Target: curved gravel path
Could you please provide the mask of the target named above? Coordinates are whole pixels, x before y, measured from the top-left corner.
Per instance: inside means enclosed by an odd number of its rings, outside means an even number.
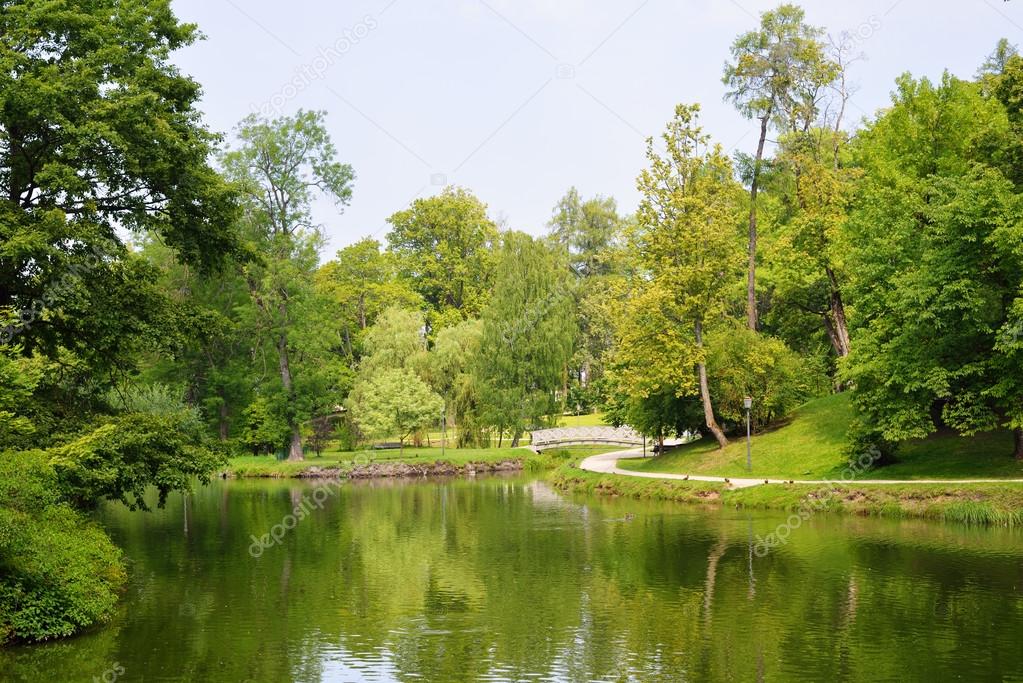
[[[617,468],[618,459],[643,458],[643,449],[626,450],[600,454],[586,458],[580,464],[581,469],[593,472],[654,479],[664,479],[727,483],[736,488],[745,488],[769,483],[774,484],[792,483],[814,485],[832,485],[838,483],[881,485],[910,484],[961,484],[984,483],[1023,483],[1023,479],[921,479],[907,480],[857,479],[853,482],[842,482],[838,480],[819,480],[761,479],[708,476],[636,471]]]

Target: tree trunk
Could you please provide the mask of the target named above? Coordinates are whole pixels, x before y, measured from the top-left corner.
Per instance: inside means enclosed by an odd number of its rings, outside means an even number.
[[[825,330],[834,351],[837,357],[841,357],[843,356],[841,343],[830,312],[826,311],[821,314]]]
[[[219,408],[219,437],[222,442],[227,441],[228,437],[228,412],[226,402],[223,396],[223,391],[220,392],[221,402]]]
[[[292,410],[294,406],[294,391],[287,346],[287,337],[284,333],[280,335],[277,346],[279,356],[280,372],[283,386],[287,395],[289,409],[287,418],[289,429],[291,433],[288,455],[288,461],[300,461],[304,460],[300,427]]]
[[[830,303],[831,319],[838,344],[837,351],[840,358],[848,356],[851,348],[846,315],[840,289],[834,271],[829,267],[827,273],[831,286],[831,299]]]
[[[761,130],[755,159],[751,184],[750,197],[751,202],[749,220],[748,247],[747,302],[747,321],[749,329],[756,331],[758,327],[758,318],[755,287],[756,277],[757,218],[757,200],[760,170],[767,133],[770,113],[761,118]]]
[[[1014,454],[1016,459],[1023,461],[1023,428],[1016,428],[1013,430],[1014,442]]]
[[[568,405],[568,395],[569,377],[568,366],[567,363],[563,366],[562,381],[562,398],[563,406],[569,410],[572,410]]]
[[[701,360],[698,364],[699,381],[701,398],[703,405],[705,420],[707,428],[711,431],[718,443],[721,449],[728,445],[728,441],[715,419],[709,392],[709,385],[706,368],[706,364]],[[702,333],[702,321],[697,321],[695,328],[696,342],[698,347],[702,350],[703,346]]]
[[[516,431],[513,435],[511,446],[513,448],[517,448],[519,445],[522,433],[520,431]]]

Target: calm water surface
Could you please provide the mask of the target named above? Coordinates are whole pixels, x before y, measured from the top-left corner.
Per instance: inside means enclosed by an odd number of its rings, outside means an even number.
[[[316,493],[316,483],[251,481],[218,482],[149,515],[110,505],[101,518],[127,556],[132,580],[117,617],[105,627],[67,641],[0,652],[0,679],[32,681],[259,681],[490,681],[1023,680],[1023,534],[1017,531],[820,515],[793,532],[787,545],[757,558],[749,539],[774,531],[785,515],[697,509],[665,504],[566,496],[531,478],[353,483]],[[263,548],[252,541],[277,526],[280,543]],[[305,511],[304,519],[287,519],[297,506]]]

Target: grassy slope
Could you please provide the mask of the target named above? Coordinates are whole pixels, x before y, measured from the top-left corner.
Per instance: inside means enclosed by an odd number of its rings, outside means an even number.
[[[811,401],[797,410],[789,423],[753,437],[753,464],[752,475],[746,471],[746,444],[744,438],[735,439],[725,450],[719,450],[712,441],[702,440],[674,450],[662,457],[619,462],[621,469],[725,476],[818,479],[840,478],[846,466],[843,451],[847,426],[852,418],[852,407],[846,393]],[[906,443],[898,450],[898,463],[872,471],[868,477],[890,479],[962,478],[1023,478],[1023,464],[1012,458],[1012,439],[1008,431],[996,431],[967,438],[948,435],[937,435],[923,440]]]
[[[295,476],[310,468],[349,470],[354,464],[383,463],[397,463],[426,464],[441,462],[462,466],[468,463],[488,463],[535,460],[534,466],[554,466],[565,460],[576,459],[619,449],[615,447],[592,448],[584,447],[572,447],[548,452],[540,456],[533,455],[530,451],[519,448],[460,449],[448,448],[444,452],[439,448],[406,448],[403,455],[397,450],[324,453],[322,457],[309,456],[302,462],[279,461],[269,456],[239,456],[230,460],[227,470],[232,475],[242,477],[286,477]]]

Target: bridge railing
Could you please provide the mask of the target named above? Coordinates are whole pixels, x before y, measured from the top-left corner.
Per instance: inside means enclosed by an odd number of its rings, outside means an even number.
[[[628,427],[594,426],[587,427],[567,427],[536,430],[531,433],[531,445],[536,451],[559,446],[589,444],[640,445],[644,443],[643,436]]]

